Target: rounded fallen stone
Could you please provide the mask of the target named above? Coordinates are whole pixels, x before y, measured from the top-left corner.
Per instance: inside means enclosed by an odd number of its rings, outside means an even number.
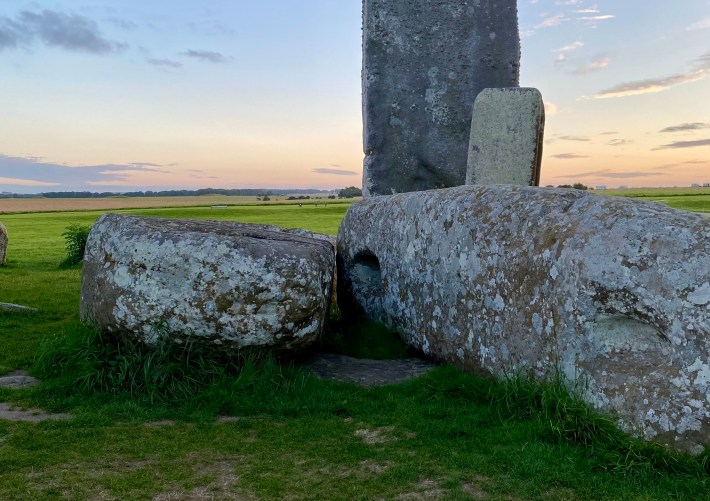
[[[435,367],[433,363],[417,358],[386,360],[360,359],[338,354],[316,354],[304,364],[304,368],[319,378],[324,379],[345,382],[350,382],[367,387],[400,383],[423,375]]]
[[[19,389],[27,388],[37,386],[40,381],[33,377],[28,375],[23,371],[17,371],[4,376],[0,377],[0,388]]]
[[[301,230],[289,230],[273,226],[217,221],[178,220],[106,214],[95,223],[88,238],[84,260],[81,293],[81,317],[96,323],[105,332],[153,345],[166,338],[177,343],[194,342],[222,351],[246,348],[262,348],[284,351],[303,349],[321,336],[330,303],[335,263],[334,245],[328,237]]]

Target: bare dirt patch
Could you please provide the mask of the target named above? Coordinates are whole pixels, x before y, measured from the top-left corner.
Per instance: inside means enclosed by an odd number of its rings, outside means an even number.
[[[37,422],[47,420],[60,420],[72,418],[67,414],[54,414],[48,413],[40,409],[32,408],[23,409],[15,407],[11,404],[5,403],[0,403],[0,419],[12,421]]]
[[[390,433],[395,429],[391,426],[386,427],[382,427],[371,430],[365,429],[359,429],[354,432],[354,435],[362,439],[365,444],[369,445],[380,444],[395,441],[398,439]]]

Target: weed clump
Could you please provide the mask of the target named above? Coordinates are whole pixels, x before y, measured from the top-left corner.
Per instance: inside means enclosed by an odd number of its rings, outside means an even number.
[[[134,398],[145,398],[151,403],[172,403],[187,400],[214,381],[228,374],[238,373],[242,361],[238,357],[218,356],[190,342],[179,344],[168,341],[164,337],[154,347],[110,337],[94,326],[79,325],[64,336],[58,336],[43,345],[38,359],[37,370],[45,377],[65,379],[74,392],[92,393],[101,392],[114,395],[127,394]]]
[[[66,228],[62,235],[65,239],[66,245],[66,256],[62,263],[62,266],[70,266],[75,265],[83,261],[87,240],[91,229],[91,225],[82,225],[74,223],[66,227]]]

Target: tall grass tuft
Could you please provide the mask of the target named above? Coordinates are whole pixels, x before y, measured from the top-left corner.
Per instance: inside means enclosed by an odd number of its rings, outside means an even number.
[[[579,444],[597,452],[604,460],[599,465],[599,469],[610,469],[630,472],[642,470],[649,471],[661,471],[677,474],[695,476],[702,474],[710,474],[710,450],[696,458],[674,453],[661,445],[632,438],[620,429],[611,417],[597,413],[584,402],[578,388],[571,389],[560,372],[551,381],[538,381],[522,372],[507,377],[498,383],[490,386],[489,393],[490,402],[494,405],[503,419],[535,420],[544,438],[551,441]]]
[[[162,340],[155,347],[110,338],[95,326],[81,325],[62,336],[57,336],[42,346],[37,365],[38,372],[44,376],[64,379],[69,378],[73,391],[86,393],[103,392],[114,395],[127,394],[134,398],[145,398],[151,403],[176,403],[188,400],[205,387],[228,374],[237,374],[242,364],[240,357],[218,356],[199,347],[194,343],[177,344]]]
[[[62,235],[65,239],[66,247],[66,254],[65,258],[61,264],[63,266],[73,266],[83,261],[87,240],[91,229],[91,225],[82,225],[74,223],[66,227]]]

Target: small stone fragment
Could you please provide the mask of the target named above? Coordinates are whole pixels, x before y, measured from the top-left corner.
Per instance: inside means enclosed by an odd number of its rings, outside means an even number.
[[[507,184],[533,186],[539,185],[545,117],[543,100],[539,90],[532,88],[489,88],[483,90],[477,97],[474,104],[469,145],[466,184],[488,185],[493,184]]]
[[[23,371],[17,371],[10,374],[0,377],[0,388],[20,389],[33,387],[39,384],[39,380],[29,375]]]

